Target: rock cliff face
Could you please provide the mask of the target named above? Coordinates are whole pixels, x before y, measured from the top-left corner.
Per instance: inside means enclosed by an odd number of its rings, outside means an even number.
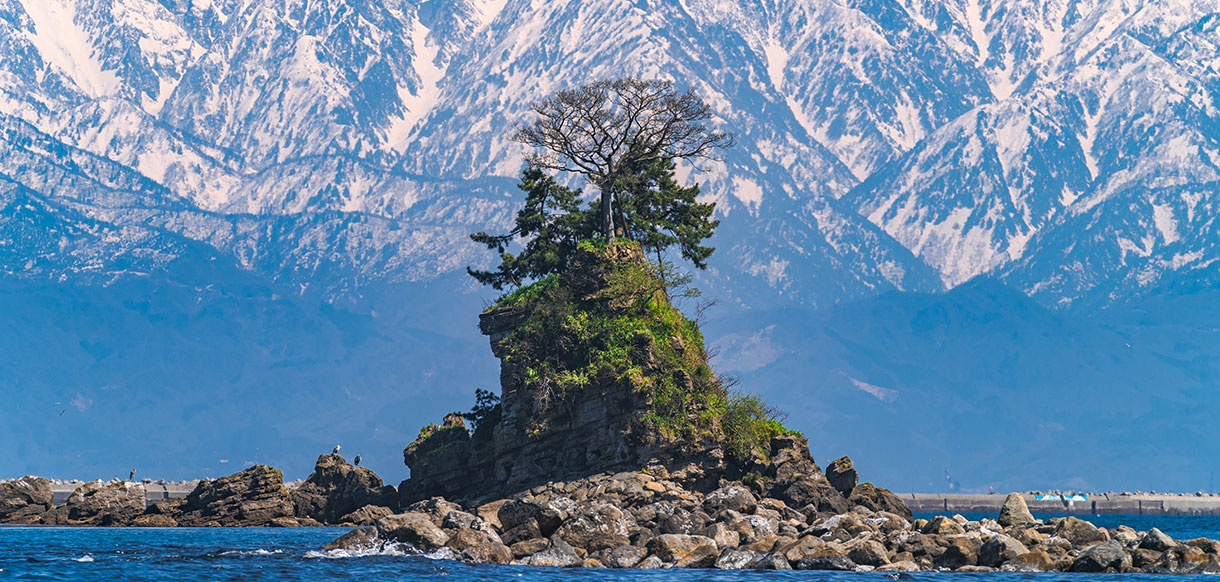
[[[664,474],[690,491],[709,492],[730,480],[748,480],[756,493],[815,511],[846,511],[856,488],[854,477],[840,491],[830,484],[810,454],[805,438],[783,427],[759,400],[730,395],[709,367],[700,330],[670,304],[655,271],[632,244],[580,248],[567,275],[551,277],[509,295],[480,316],[480,325],[501,365],[501,398],[497,407],[478,414],[446,416],[442,424],[425,427],[403,453],[412,474],[399,488],[401,507],[435,496],[468,503],[510,496],[540,484],[576,480],[607,472],[644,470]],[[906,507],[890,493],[870,487],[859,495],[860,502],[910,516]],[[475,431],[470,431],[463,416],[476,419]]]
[[[290,492],[290,496],[295,506],[296,517],[309,518],[322,523],[342,523],[347,515],[366,506],[397,507],[397,495],[394,488],[384,486],[380,477],[367,468],[352,466],[339,454],[324,454],[318,458],[314,471],[300,487]]]
[[[179,508],[176,519],[181,526],[218,526],[267,525],[278,519],[292,519],[296,513],[288,491],[284,486],[282,471],[263,465],[257,465],[241,472],[211,481],[202,482],[185,500]]]
[[[36,523],[40,515],[52,507],[53,495],[49,480],[38,477],[29,476],[17,480],[0,484],[0,523]]]

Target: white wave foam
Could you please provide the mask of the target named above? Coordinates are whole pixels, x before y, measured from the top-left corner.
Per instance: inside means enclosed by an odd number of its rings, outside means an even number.
[[[304,554],[306,558],[338,559],[347,558],[354,558],[374,556],[382,556],[403,557],[421,554],[414,548],[405,544],[395,543],[385,543],[366,548],[319,550],[312,550]]]
[[[81,557],[72,559],[73,561],[83,563],[87,563],[94,562],[94,558],[90,555],[87,554]]]
[[[253,551],[230,551],[222,552],[221,555],[235,555],[258,556],[265,556],[269,555],[282,554],[283,550],[278,549],[270,551],[261,548]]]

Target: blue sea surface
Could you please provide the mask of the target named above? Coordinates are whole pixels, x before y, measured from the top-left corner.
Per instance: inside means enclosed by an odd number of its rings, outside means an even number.
[[[634,581],[770,581],[887,582],[894,579],[924,581],[997,579],[1042,581],[1165,580],[1164,576],[1135,574],[1121,575],[1050,574],[967,574],[933,573],[896,574],[796,571],[776,572],[696,570],[612,570],[540,568],[478,565],[394,553],[343,557],[325,554],[317,550],[344,532],[346,528],[174,528],[170,529],[23,527],[0,527],[0,581],[29,580],[111,581],[116,580],[190,582],[208,580],[275,581],[351,580],[356,581],[439,580],[454,581],[514,580],[534,582],[581,580]],[[1181,524],[1181,531],[1217,531],[1220,519],[1192,517],[1177,520],[1200,520],[1194,525]],[[1217,576],[1179,576],[1172,579],[1216,582]],[[1167,519],[1160,515],[1146,524],[1160,526]]]

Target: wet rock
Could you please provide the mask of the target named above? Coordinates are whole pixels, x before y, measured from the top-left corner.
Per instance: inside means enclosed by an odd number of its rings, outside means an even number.
[[[380,545],[381,541],[376,527],[361,527],[352,530],[341,536],[324,547],[325,551],[338,550],[343,550],[356,551],[372,549]]]
[[[825,476],[832,487],[845,497],[849,496],[858,483],[858,475],[853,462],[848,456],[844,456],[830,463],[826,470]]]
[[[579,566],[583,564],[583,559],[579,557],[571,546],[557,538],[552,540],[550,547],[525,559],[525,564],[533,566],[562,567],[560,568]]]
[[[1155,573],[1176,574],[1193,574],[1202,573],[1211,560],[1207,554],[1189,546],[1180,545],[1163,552],[1161,556],[1148,570]]]
[[[981,545],[978,562],[980,566],[999,567],[1006,562],[1028,552],[1027,547],[1014,538],[1004,534],[996,534]]]
[[[1163,552],[1175,546],[1176,545],[1173,539],[1159,530],[1158,528],[1152,527],[1144,536],[1140,541],[1138,548],[1143,549],[1152,550],[1158,552]]]
[[[1111,571],[1119,572],[1126,566],[1130,565],[1130,559],[1119,542],[1115,541],[1106,541],[1090,546],[1082,551],[1072,564],[1070,570],[1074,572],[1084,572],[1093,573]]]
[[[1203,538],[1197,538],[1183,542],[1184,545],[1196,548],[1210,555],[1220,555],[1220,541]]]
[[[418,549],[426,551],[442,547],[448,542],[449,536],[432,522],[426,514],[413,512],[388,516],[378,521],[376,527],[379,533],[380,537],[412,545]]]
[[[49,480],[40,477],[29,476],[19,479],[0,483],[0,523],[32,524],[38,522],[39,516],[52,508],[53,495]]]
[[[654,555],[649,555],[643,560],[636,564],[635,568],[640,569],[659,569],[664,567],[664,562],[658,557]]]
[[[550,547],[550,541],[542,538],[534,538],[521,541],[511,544],[510,548],[515,558],[522,558],[542,551]]]
[[[185,499],[179,509],[180,513],[174,516],[182,526],[196,526],[214,522],[222,526],[268,526],[275,518],[295,516],[295,508],[284,485],[282,473],[278,470],[264,465],[257,465],[238,473],[214,480],[201,482]]]
[[[1004,527],[1008,527],[1019,524],[1036,523],[1040,523],[1040,521],[1035,519],[1028,507],[1022,495],[1014,492],[1009,494],[1006,498],[997,518],[997,522]]]

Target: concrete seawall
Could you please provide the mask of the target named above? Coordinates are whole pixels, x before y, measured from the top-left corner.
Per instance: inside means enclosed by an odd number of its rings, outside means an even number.
[[[1220,495],[1181,495],[1147,494],[1128,495],[1111,493],[1099,494],[1087,494],[1087,501],[1038,500],[1033,493],[1022,493],[1031,512],[1037,513],[1088,514],[1105,513],[1147,515],[1220,515]],[[898,495],[914,512],[959,513],[998,513],[1006,495],[994,494],[940,494],[904,493]]]
[[[146,490],[146,505],[164,499],[184,497],[188,495],[194,490],[199,482],[192,482],[167,483],[155,482],[148,482],[142,483]],[[85,483],[68,481],[52,483],[53,503],[58,506],[66,502],[74,490]]]

